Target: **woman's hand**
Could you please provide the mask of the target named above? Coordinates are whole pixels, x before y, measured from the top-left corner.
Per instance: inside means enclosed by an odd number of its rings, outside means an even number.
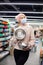
[[[26,51],[30,49],[31,45],[28,46],[22,50]]]
[[[22,50],[26,51],[30,49],[33,49],[31,48],[35,46],[35,44],[33,45],[29,45],[25,48]]]

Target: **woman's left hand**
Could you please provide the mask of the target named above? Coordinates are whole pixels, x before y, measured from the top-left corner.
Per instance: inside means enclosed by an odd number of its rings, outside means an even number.
[[[29,46],[28,46],[22,50],[26,51],[30,49],[31,45]]]
[[[25,51],[30,49],[36,45],[34,44],[35,45],[30,45],[23,49]]]

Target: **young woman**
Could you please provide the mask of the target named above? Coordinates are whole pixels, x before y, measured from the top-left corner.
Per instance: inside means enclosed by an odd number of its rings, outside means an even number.
[[[26,36],[24,40],[21,41],[24,43],[29,45],[27,47],[22,49],[22,48],[19,47],[19,45],[18,41],[15,36],[15,33],[14,35],[11,42],[12,44],[15,43],[14,50],[14,57],[16,64],[17,65],[24,65],[27,60],[29,56],[30,49],[34,46],[34,31],[32,27],[28,25],[30,24],[27,23],[27,19],[25,15],[26,14],[18,14],[15,18],[18,24],[18,29],[20,27],[24,29],[26,33]]]

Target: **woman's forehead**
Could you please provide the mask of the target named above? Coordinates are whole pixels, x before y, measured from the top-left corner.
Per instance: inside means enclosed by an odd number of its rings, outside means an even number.
[[[18,14],[16,17],[16,19],[21,18],[19,19],[23,18],[26,18],[25,14]]]
[[[25,15],[21,15],[23,17],[27,17]]]
[[[22,15],[21,13],[20,18],[25,18],[26,17],[23,13]]]

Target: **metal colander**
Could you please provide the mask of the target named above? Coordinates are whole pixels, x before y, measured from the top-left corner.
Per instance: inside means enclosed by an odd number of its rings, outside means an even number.
[[[17,29],[15,32],[15,36],[17,40],[23,40],[25,37],[26,36],[26,32],[22,29]]]

